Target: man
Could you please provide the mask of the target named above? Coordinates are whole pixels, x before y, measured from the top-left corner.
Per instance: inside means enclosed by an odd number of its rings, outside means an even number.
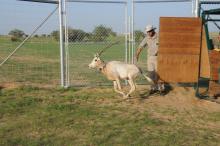
[[[157,91],[163,92],[164,90],[164,84],[158,84],[157,66],[157,62],[158,46],[158,35],[155,31],[156,28],[151,25],[147,25],[145,29],[146,35],[146,36],[142,41],[138,47],[136,53],[136,58],[138,62],[139,56],[140,54],[143,49],[143,48],[148,47],[147,52],[147,68],[149,73],[149,77],[154,81],[155,85],[151,86],[150,92],[153,93]]]

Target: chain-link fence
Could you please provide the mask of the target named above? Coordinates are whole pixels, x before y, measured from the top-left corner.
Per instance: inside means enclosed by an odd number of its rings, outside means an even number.
[[[59,23],[58,22],[58,17],[55,5],[41,4],[32,3],[16,1],[11,1],[3,0],[0,7],[1,11],[0,16],[1,20],[0,37],[0,62],[3,63],[0,68],[0,81],[2,86],[13,86],[19,84],[25,85],[46,86],[57,86],[60,82],[59,46],[58,40],[56,40],[55,35],[57,32]],[[49,14],[54,11],[54,13],[33,36],[30,37],[31,34],[38,25],[42,23]],[[29,37],[31,38],[21,47],[17,48],[23,41]]]
[[[125,61],[125,20],[126,22],[125,13],[125,4],[103,4],[95,3],[97,4],[85,3],[68,3],[67,9],[68,27],[68,37],[69,47],[68,45],[69,53],[69,77],[71,86],[106,85],[113,83],[109,81],[97,70],[88,68],[88,64],[93,60],[94,54],[98,53],[102,49],[111,44],[119,41],[119,43],[114,45],[106,50],[102,55],[101,58],[106,62],[114,60]]]

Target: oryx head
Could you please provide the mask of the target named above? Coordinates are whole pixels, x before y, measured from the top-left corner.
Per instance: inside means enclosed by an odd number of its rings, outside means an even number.
[[[100,53],[96,53],[94,56],[93,60],[91,62],[88,66],[90,67],[88,68],[95,68],[99,67],[102,63],[104,61],[101,61],[100,57]]]

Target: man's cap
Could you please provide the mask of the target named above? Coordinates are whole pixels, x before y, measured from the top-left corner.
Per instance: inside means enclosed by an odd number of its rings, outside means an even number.
[[[148,32],[152,30],[155,30],[157,28],[152,25],[147,25],[145,29],[146,32]]]

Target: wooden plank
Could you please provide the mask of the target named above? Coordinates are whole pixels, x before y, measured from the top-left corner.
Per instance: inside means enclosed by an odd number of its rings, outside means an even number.
[[[205,29],[203,28],[202,36],[202,40],[201,55],[200,70],[200,77],[206,78],[210,78],[210,64],[208,51],[206,38]]]
[[[161,17],[160,20],[160,26],[159,47],[160,45],[159,53],[172,54],[200,54],[200,50],[201,30],[202,22],[201,24],[201,19],[197,18],[187,18],[165,17]]]
[[[158,59],[158,74],[161,80],[172,83],[179,82],[181,83],[196,82],[198,81],[198,77],[199,71],[198,72],[199,60],[199,56],[197,55],[183,55],[163,54],[159,54]]]
[[[211,72],[211,80],[218,80],[219,79],[218,70],[220,67],[220,52],[218,52],[214,50],[212,50],[211,52],[210,50],[209,56],[210,60]]]
[[[200,53],[200,49],[197,48],[200,48],[200,43],[198,43],[200,40],[200,36],[197,34],[180,34],[163,33],[159,36],[161,37],[160,42],[160,46],[159,53],[174,54],[193,54],[197,55]]]
[[[160,32],[168,31],[169,32],[175,32],[175,31],[183,33],[181,32],[191,32],[192,34],[196,32],[200,32],[201,30],[202,23],[201,19],[197,18],[190,17],[192,18],[186,17],[161,17],[160,20],[160,24],[163,24],[161,25],[160,26]],[[201,27],[198,27],[199,26]]]

